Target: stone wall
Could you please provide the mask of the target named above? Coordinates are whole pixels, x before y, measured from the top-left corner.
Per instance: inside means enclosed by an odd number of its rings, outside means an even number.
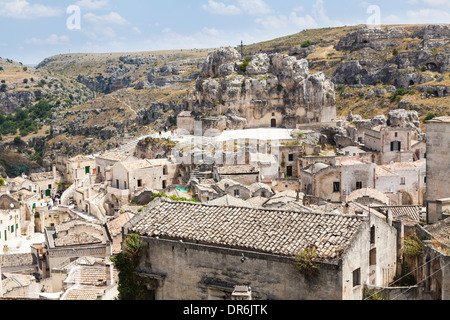
[[[209,246],[184,243],[173,241],[144,238],[145,257],[141,260],[140,268],[142,272],[163,276],[162,287],[157,288],[156,295],[157,300],[206,300],[221,290],[221,296],[225,296],[231,292],[236,285],[248,285],[252,287],[253,300],[279,299],[290,300],[342,300],[341,287],[341,274],[338,266],[326,264],[321,264],[319,274],[309,281],[294,268],[293,260],[277,256]],[[243,252],[246,258],[245,263],[241,262]]]
[[[450,158],[450,154],[448,150],[450,145],[450,122],[438,122],[430,121],[427,124],[427,184],[426,200],[428,205],[428,223],[436,223],[441,217],[436,215],[435,201],[439,199],[450,198],[450,172],[449,168]]]
[[[4,254],[0,255],[0,265],[2,269],[2,272],[5,272],[5,269],[19,267],[27,267],[38,263],[35,257],[30,253],[25,253],[23,254],[8,254],[4,255]]]

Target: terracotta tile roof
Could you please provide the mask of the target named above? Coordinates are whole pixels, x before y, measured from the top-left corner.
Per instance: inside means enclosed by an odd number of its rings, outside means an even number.
[[[70,271],[68,276],[64,282],[69,284],[73,284],[93,286],[106,286],[107,278],[107,268],[103,267],[75,266]]]
[[[219,167],[217,169],[219,173],[219,174],[223,175],[244,174],[255,174],[259,173],[259,169],[257,166],[251,165],[231,165],[233,166],[229,166]]]
[[[248,202],[246,201],[229,195],[225,195],[225,196],[207,202],[208,205],[218,206],[222,206],[245,207],[250,208],[253,206]]]
[[[111,220],[112,221],[107,222],[107,227],[110,233],[113,237],[121,233],[122,232],[122,228],[125,224],[127,222],[134,216],[131,212],[125,212],[115,219]]]
[[[80,286],[81,287],[72,288],[67,291],[66,294],[62,299],[62,300],[79,301],[84,301],[97,300],[99,296],[103,294],[104,290],[104,289]]]
[[[56,178],[61,178],[61,175],[57,170],[56,175],[56,177],[52,171],[50,172],[34,173],[30,174],[30,180],[34,182],[34,181],[38,181],[51,179]]]
[[[152,203],[142,213],[131,220],[125,227],[127,233],[136,233],[142,236],[154,237],[223,246],[284,256],[293,257],[302,249],[312,246],[316,247],[319,259],[335,262],[348,246],[365,219],[364,217],[348,216],[337,214],[322,214],[305,212],[210,206],[201,204],[182,202],[176,202],[166,199],[159,199]]]
[[[264,183],[258,183],[258,182],[253,184],[248,187],[249,188],[251,192],[255,192],[261,189],[264,189],[270,192],[272,192],[272,188],[268,185]]]
[[[58,236],[54,241],[55,246],[58,247],[77,245],[91,244],[102,243],[102,240],[92,235],[85,232],[80,232],[82,233],[70,234],[62,236]]]

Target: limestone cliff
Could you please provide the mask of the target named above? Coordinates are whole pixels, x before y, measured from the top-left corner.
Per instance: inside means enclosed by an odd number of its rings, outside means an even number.
[[[228,129],[266,127],[278,127],[295,128],[297,124],[333,121],[336,116],[334,85],[323,73],[310,74],[308,67],[308,61],[283,54],[271,54],[261,53],[243,58],[233,47],[223,47],[209,54],[194,88],[187,91],[187,110],[191,111],[198,120],[202,120],[204,128]]]

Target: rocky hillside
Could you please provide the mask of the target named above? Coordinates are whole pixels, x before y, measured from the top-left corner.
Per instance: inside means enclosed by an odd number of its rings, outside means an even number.
[[[62,153],[70,156],[80,153],[88,154],[94,151],[108,149],[116,145],[124,134],[138,136],[167,127],[173,127],[176,123],[176,115],[184,109],[185,98],[187,89],[193,86],[199,74],[201,65],[207,54],[208,50],[180,50],[180,51],[102,54],[77,54],[56,56],[45,60],[36,67],[40,70],[47,70],[51,72],[57,72],[74,79],[95,92],[97,98],[56,114],[52,122],[53,132],[47,144],[47,161],[50,162],[53,154]]]
[[[38,160],[44,166],[50,166],[57,153],[72,155],[91,152],[115,146],[125,133],[136,136],[174,126],[176,117],[183,110],[192,109],[196,116],[209,121],[211,127],[236,128],[265,122],[258,113],[248,114],[249,104],[279,101],[259,109],[283,115],[287,126],[306,120],[305,115],[296,114],[294,105],[311,105],[307,119],[317,118],[314,112],[324,107],[336,105],[338,115],[346,119],[349,113],[370,119],[400,108],[417,112],[422,128],[424,119],[438,115],[449,115],[450,69],[450,30],[448,25],[395,25],[372,29],[360,26],[306,30],[296,34],[268,41],[245,46],[243,56],[233,49],[223,55],[207,55],[217,50],[189,50],[129,53],[85,54],[67,54],[47,58],[34,69],[9,60],[0,59],[0,109],[2,114],[12,113],[8,121],[17,121],[16,135],[23,132],[22,141],[13,142],[14,134],[3,134],[3,146],[6,152],[19,152],[24,159]],[[39,103],[50,105],[51,119],[42,120],[32,108]],[[21,132],[19,127],[24,126],[23,110],[28,110],[33,124]],[[9,122],[6,131],[12,131]]]
[[[361,114],[369,118],[380,114],[387,115],[390,109],[404,108],[418,111],[422,120],[429,114],[448,115],[450,74],[450,25],[412,25],[384,26],[379,29],[372,29],[362,26],[309,30],[287,37],[245,47],[246,54],[261,52],[280,52],[307,59],[311,70],[324,72],[336,84],[338,113],[345,117],[350,110],[355,114]]]

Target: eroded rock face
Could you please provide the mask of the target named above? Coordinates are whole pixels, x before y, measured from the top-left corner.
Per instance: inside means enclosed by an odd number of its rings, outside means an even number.
[[[427,25],[420,31],[413,35],[400,28],[376,29],[364,28],[343,37],[335,48],[338,50],[357,51],[360,58],[352,58],[352,60],[342,62],[333,75],[333,81],[338,84],[357,85],[374,85],[378,83],[393,85],[398,88],[405,88],[434,80],[429,74],[422,72],[427,70],[444,73],[450,71],[450,48],[444,46],[450,42],[450,26],[446,25]],[[398,50],[397,54],[391,56],[390,51],[399,46],[401,42],[412,37],[423,39],[421,43],[412,43],[408,46],[406,51]],[[384,51],[378,57],[379,51]],[[389,56],[386,60],[386,51]]]
[[[230,70],[231,66],[226,67],[220,72],[221,67],[228,64],[241,59],[241,55],[234,49],[230,47],[221,47],[221,48],[208,55],[206,60],[201,71],[200,76],[205,78],[210,77],[214,78],[223,75],[227,74],[222,74],[223,70]]]
[[[334,84],[322,73],[310,74],[307,61],[283,54],[263,54],[259,53],[249,57],[244,60],[234,48],[221,48],[208,56],[195,87],[188,91],[187,98],[187,110],[192,111],[198,120],[204,119],[208,123],[207,127],[215,127],[219,129],[269,127],[271,126],[293,128],[302,123],[330,122],[336,118],[336,106]]]
[[[337,50],[358,50],[364,48],[370,48],[377,51],[382,51],[390,47],[397,47],[400,43],[402,38],[403,38],[409,34],[401,28],[390,28],[386,29],[370,28],[363,28],[353,33],[351,33],[341,39],[336,47]]]
[[[420,123],[419,116],[417,112],[418,111],[409,111],[402,109],[397,109],[399,110],[394,110],[390,112],[389,112],[388,116],[387,125],[394,127],[409,127],[413,125],[418,128],[420,127]]]

